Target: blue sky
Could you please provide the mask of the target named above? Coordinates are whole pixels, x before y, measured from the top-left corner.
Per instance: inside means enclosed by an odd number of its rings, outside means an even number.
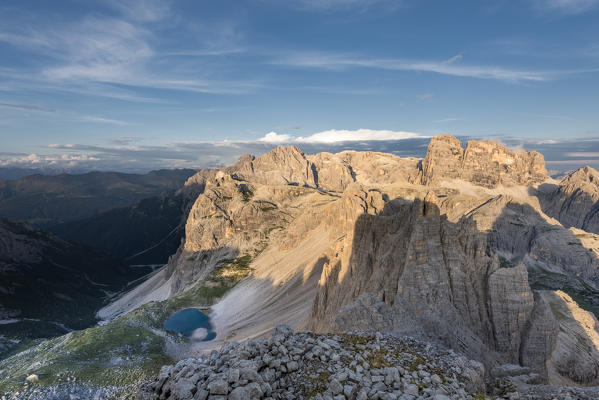
[[[105,169],[147,168],[165,166],[207,166],[225,163],[245,149],[259,151],[287,141],[307,148],[376,140],[385,141],[428,136],[443,132],[465,137],[517,139],[532,145],[578,138],[592,144],[599,133],[599,0],[484,0],[455,2],[418,0],[268,0],[238,1],[155,0],[104,1],[68,0],[57,2],[4,0],[0,6],[0,165],[41,166],[48,164]],[[218,149],[238,148],[227,157]]]

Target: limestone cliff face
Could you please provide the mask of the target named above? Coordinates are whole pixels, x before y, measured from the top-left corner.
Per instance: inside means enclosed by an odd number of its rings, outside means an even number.
[[[516,363],[521,363],[520,352],[535,353],[531,346],[545,345],[546,334],[530,330],[531,317],[534,306],[533,293],[528,285],[526,268],[522,265],[512,268],[501,268],[497,259],[487,249],[485,235],[477,230],[472,220],[465,218],[457,223],[449,222],[445,216],[441,215],[433,194],[429,193],[425,198],[409,202],[399,200],[391,201],[378,213],[361,215],[356,221],[353,234],[348,236],[341,252],[329,258],[323,269],[318,293],[315,298],[312,315],[312,327],[317,331],[338,330],[350,330],[357,326],[413,333],[415,326],[478,359]],[[533,366],[543,371],[544,360]],[[365,316],[366,322],[356,317]],[[524,337],[532,337],[526,343]]]
[[[259,157],[244,156],[234,165],[225,169],[225,171],[241,179],[263,184],[276,185],[292,185],[319,188],[329,191],[342,192],[352,183],[369,184],[394,183],[407,182],[417,174],[418,159],[404,159],[390,154],[371,152],[365,152],[345,151],[338,154],[324,153],[313,155],[306,155],[295,146],[277,148]]]
[[[307,160],[303,152],[295,146],[288,147],[279,147],[259,157],[249,156],[244,156],[235,164],[226,170],[244,180],[251,180],[259,183],[277,185],[290,185],[316,187],[316,181],[313,164]]]
[[[493,188],[499,185],[507,186],[514,185],[531,185],[540,183],[548,179],[543,156],[539,153],[532,151],[513,151],[496,142],[490,141],[469,141],[464,149],[458,139],[450,135],[438,135],[431,139],[426,156],[422,162],[421,180],[422,184],[431,184],[448,179],[461,179],[484,187]]]
[[[229,174],[219,171],[213,179],[207,179],[203,193],[198,196],[189,214],[185,229],[185,238],[178,252],[170,260],[167,269],[171,293],[178,293],[202,279],[220,261],[246,255],[253,258],[263,250],[282,230],[287,233],[286,239],[282,239],[280,245],[290,247],[308,230],[317,225],[315,221],[322,221],[312,214],[312,210],[300,208],[299,204],[314,203],[326,203],[331,197],[313,188],[291,185],[267,185],[259,183],[263,176],[250,182]],[[288,229],[290,221],[294,221],[294,229]],[[294,176],[291,172],[288,177]]]

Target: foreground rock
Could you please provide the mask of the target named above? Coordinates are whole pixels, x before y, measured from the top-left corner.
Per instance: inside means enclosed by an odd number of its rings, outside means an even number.
[[[198,359],[182,360],[174,366],[164,367],[155,382],[143,384],[138,394],[138,400],[170,399],[175,400],[234,399],[404,399],[427,398],[440,400],[484,398],[484,368],[481,364],[435,346],[409,338],[388,336],[378,333],[374,336],[362,333],[338,335],[316,335],[308,332],[294,334],[290,327],[280,325],[276,327],[271,338],[262,340],[249,340],[240,344],[232,342],[222,348]]]

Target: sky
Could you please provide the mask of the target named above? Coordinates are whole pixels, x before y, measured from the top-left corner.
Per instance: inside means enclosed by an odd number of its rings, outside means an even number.
[[[125,170],[136,171],[168,167],[205,168],[229,163],[245,152],[260,153],[287,142],[310,152],[350,148],[394,151],[398,154],[422,156],[429,137],[439,133],[450,133],[463,138],[493,138],[517,147],[547,150],[552,168],[585,163],[599,166],[599,4],[599,0],[482,0],[457,2],[418,0],[230,0],[210,1],[184,0],[63,0],[58,2],[5,0],[0,5],[0,167]]]

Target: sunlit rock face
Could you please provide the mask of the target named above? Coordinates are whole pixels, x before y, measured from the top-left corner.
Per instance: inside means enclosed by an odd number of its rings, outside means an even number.
[[[431,139],[426,156],[422,162],[422,168],[421,183],[426,184],[431,184],[447,179],[461,179],[484,187],[493,188],[499,185],[507,186],[512,185],[529,185],[541,183],[547,179],[544,157],[535,151],[511,150],[496,142],[490,141],[469,141],[464,149],[458,139],[450,135],[439,135]]]

